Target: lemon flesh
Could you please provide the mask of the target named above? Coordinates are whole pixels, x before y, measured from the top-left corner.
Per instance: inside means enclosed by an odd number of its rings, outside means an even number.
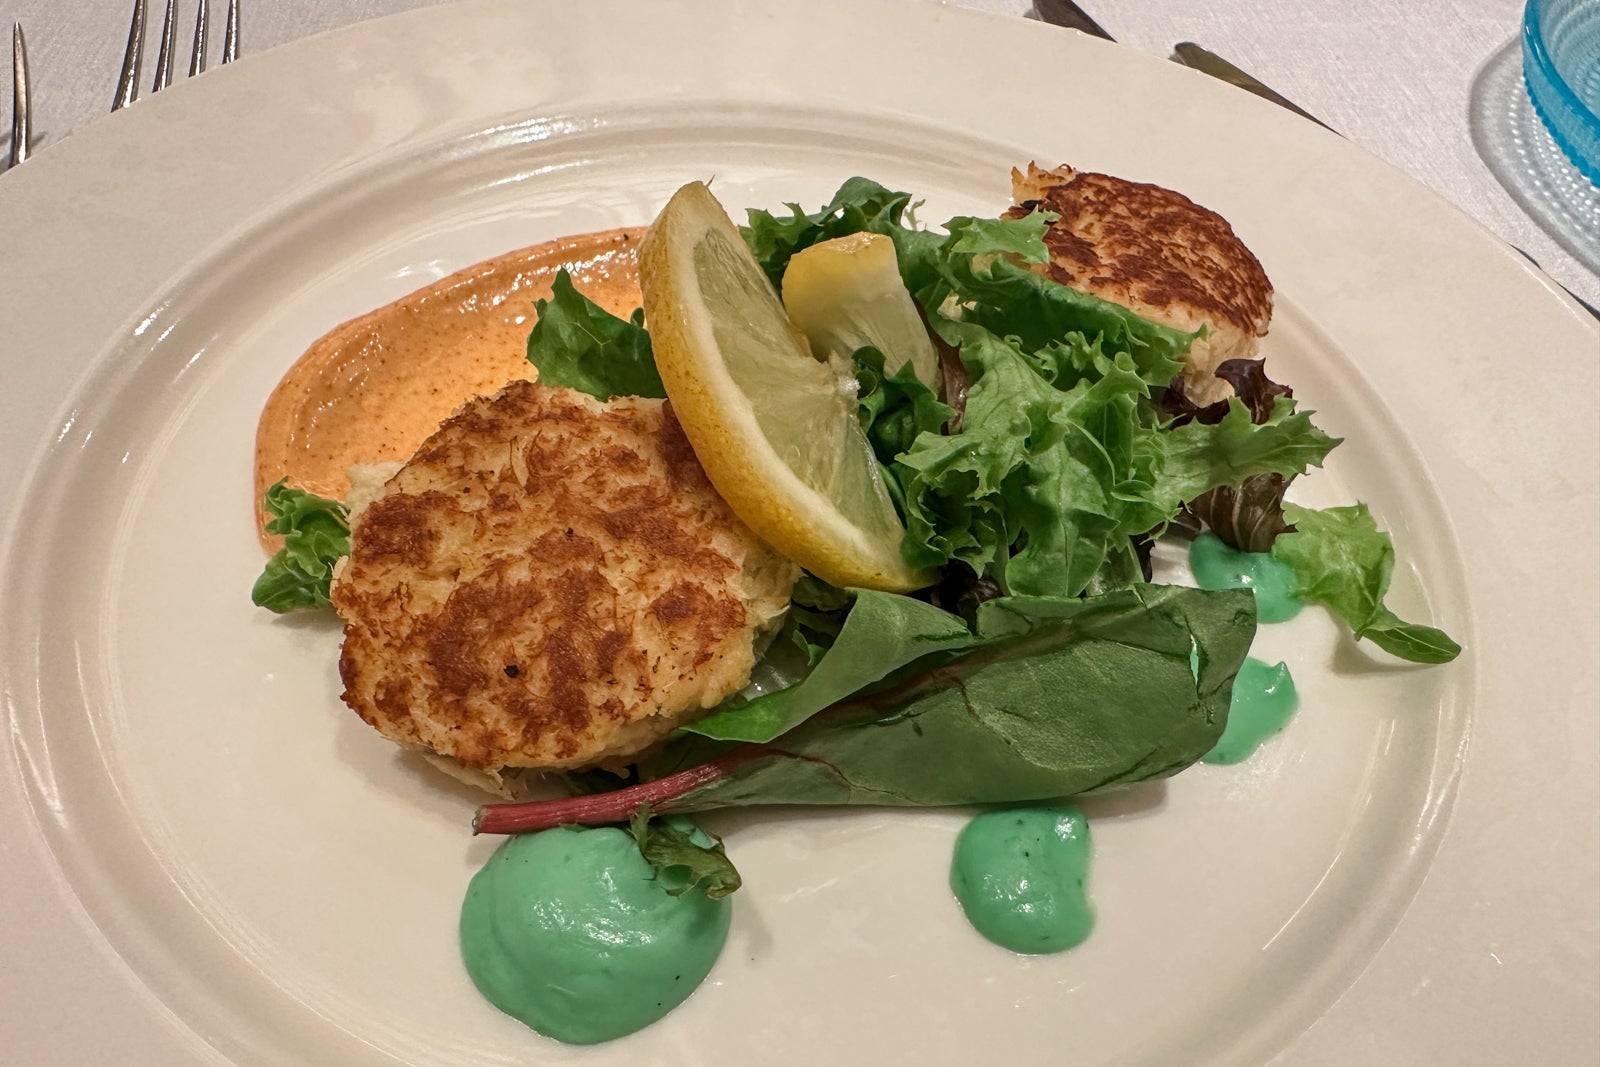
[[[937,390],[938,355],[915,304],[901,279],[893,239],[883,234],[862,232],[818,243],[793,255],[782,279],[782,302],[790,318],[804,331],[815,354],[847,357],[862,347],[875,346],[885,358],[884,374],[892,375],[910,361],[919,380]]]
[[[673,411],[711,481],[736,514],[761,538],[815,575],[835,585],[905,592],[929,584],[936,575],[908,568],[899,549],[905,532],[856,417],[855,380],[847,359],[817,360],[730,219],[703,182],[682,187],[662,210],[639,247],[640,285],[657,367]]]

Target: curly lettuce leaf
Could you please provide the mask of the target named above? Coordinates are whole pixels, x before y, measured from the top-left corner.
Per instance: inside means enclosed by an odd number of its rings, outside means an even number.
[[[654,362],[651,340],[643,325],[643,309],[637,309],[627,321],[611,314],[577,291],[565,267],[555,277],[551,299],[536,301],[536,321],[527,341],[527,360],[537,368],[541,383],[577,389],[603,401],[619,395],[662,398],[666,395]]]
[[[1321,465],[1329,452],[1342,441],[1321,431],[1311,421],[1312,411],[1297,411],[1294,400],[1279,395],[1273,401],[1270,416],[1256,422],[1249,407],[1239,398],[1229,399],[1227,414],[1215,423],[1191,421],[1163,432],[1159,437],[1164,453],[1161,469],[1163,482],[1158,495],[1163,510],[1193,500],[1214,487],[1238,485],[1255,475],[1276,474],[1288,479]]]
[[[911,194],[890,190],[870,179],[853,177],[845,181],[833,198],[817,212],[808,213],[796,203],[786,204],[791,215],[784,217],[759,209],[747,211],[748,225],[741,227],[742,235],[776,289],[781,287],[782,277],[792,255],[819,242],[864,231],[886,233],[901,228],[901,220],[911,203]]]
[[[678,896],[702,885],[706,896],[712,899],[724,897],[739,889],[743,879],[728,857],[721,839],[680,816],[653,818],[649,805],[645,805],[635,812],[629,823],[629,830],[645,860],[657,871],[657,877],[669,895]]]
[[[917,377],[915,368],[908,362],[901,365],[893,375],[884,375],[885,358],[877,349],[868,347],[854,353],[858,391],[858,414],[863,429],[880,463],[889,464],[899,455],[909,450],[920,434],[927,433],[937,435],[955,414],[953,409],[940,401],[934,391]]]
[[[282,479],[265,491],[264,504],[271,516],[265,527],[267,533],[284,537],[284,544],[268,562],[252,587],[252,599],[255,604],[281,614],[299,610],[329,607],[333,566],[351,550],[348,511],[342,503],[288,486]]]
[[[1403,621],[1384,605],[1394,563],[1394,551],[1390,537],[1379,529],[1365,504],[1319,510],[1286,504],[1283,512],[1296,531],[1276,538],[1270,555],[1292,567],[1297,579],[1297,595],[1305,600],[1326,605],[1349,625],[1356,639],[1367,638],[1386,651],[1408,661],[1432,664],[1449,662],[1458,656],[1462,647],[1438,628]]]
[[[950,253],[984,256],[1011,254],[1027,262],[1046,262],[1050,256],[1044,238],[1050,223],[1060,217],[1054,213],[1034,211],[1018,219],[1001,219],[960,216],[950,219],[944,226],[951,238],[943,247]]]

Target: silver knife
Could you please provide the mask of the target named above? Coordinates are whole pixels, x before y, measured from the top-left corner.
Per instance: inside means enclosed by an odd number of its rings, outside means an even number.
[[[1173,60],[1250,92],[1329,129],[1327,125],[1231,62],[1193,43],[1183,42],[1174,46]],[[1035,10],[1041,20],[1049,24],[1073,29],[1109,41],[1114,41],[1113,36],[1071,0],[1035,0]]]
[[[1041,20],[1052,25],[1078,30],[1091,36],[1114,42],[1114,38],[1071,0],[1035,0],[1035,10]]]
[[[1248,91],[1262,98],[1289,110],[1331,131],[1331,127],[1229,61],[1191,42],[1183,42],[1174,46],[1173,60]]]

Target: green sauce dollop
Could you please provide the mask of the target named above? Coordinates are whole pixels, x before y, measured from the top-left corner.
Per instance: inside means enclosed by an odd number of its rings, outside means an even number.
[[[1234,680],[1227,724],[1222,735],[1212,749],[1202,757],[1203,762],[1214,764],[1232,764],[1241,762],[1250,756],[1265,740],[1283,729],[1298,707],[1298,695],[1286,663],[1270,665],[1253,657],[1246,657]]]
[[[1065,950],[1083,942],[1094,926],[1094,913],[1086,892],[1090,842],[1087,819],[1074,808],[1019,808],[990,811],[976,816],[960,834],[955,845],[950,885],[972,925],[986,938],[1018,953],[1047,953]]]
[[[497,1007],[545,1035],[574,1044],[598,1043],[632,1033],[659,1019],[685,1000],[708,974],[726,940],[731,914],[729,899],[712,900],[698,887],[673,897],[629,834],[614,828],[579,830],[562,828],[508,839],[471,881],[461,910],[460,938],[465,966],[480,991]]]
[[[1197,583],[1203,589],[1249,588],[1255,593],[1258,620],[1266,624],[1290,620],[1301,610],[1302,604],[1295,596],[1296,580],[1292,567],[1267,553],[1247,553],[1231,548],[1209,531],[1194,539],[1190,549],[1189,561]]]

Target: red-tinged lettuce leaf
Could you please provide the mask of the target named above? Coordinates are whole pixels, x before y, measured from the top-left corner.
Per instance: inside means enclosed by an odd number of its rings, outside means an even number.
[[[1270,471],[1247,476],[1236,483],[1217,486],[1186,502],[1188,517],[1211,529],[1225,544],[1239,551],[1267,552],[1278,535],[1294,531],[1282,514],[1284,494],[1294,475],[1288,472]],[[1268,378],[1263,360],[1235,359],[1220,363],[1215,375],[1228,382],[1249,411],[1253,423],[1268,423],[1277,413],[1277,398],[1293,399],[1293,390]],[[1171,384],[1162,397],[1163,412],[1172,417],[1171,426],[1176,427],[1194,421],[1206,424],[1218,424],[1234,410],[1229,398],[1199,407],[1189,400],[1181,377]]]
[[[1255,422],[1266,422],[1273,412],[1278,397],[1293,398],[1293,389],[1270,379],[1266,374],[1264,359],[1229,359],[1218,365],[1214,375],[1228,382],[1250,411]],[[1188,398],[1182,378],[1173,381],[1162,396],[1162,408],[1173,420],[1175,426],[1192,420],[1207,423],[1220,422],[1230,411],[1229,397],[1206,405],[1196,405]]]
[[[1228,546],[1242,552],[1268,552],[1279,535],[1295,532],[1283,514],[1284,493],[1290,479],[1278,472],[1248,476],[1236,486],[1219,486],[1201,495],[1186,506],[1189,516],[1208,527]]]
[[[1298,597],[1325,605],[1349,625],[1355,637],[1368,639],[1395,656],[1417,663],[1445,663],[1457,658],[1462,648],[1442,630],[1429,626],[1404,622],[1384,605],[1394,563],[1394,550],[1389,536],[1378,528],[1365,504],[1317,510],[1285,505],[1285,514],[1296,531],[1276,538],[1270,554],[1295,570]]]

